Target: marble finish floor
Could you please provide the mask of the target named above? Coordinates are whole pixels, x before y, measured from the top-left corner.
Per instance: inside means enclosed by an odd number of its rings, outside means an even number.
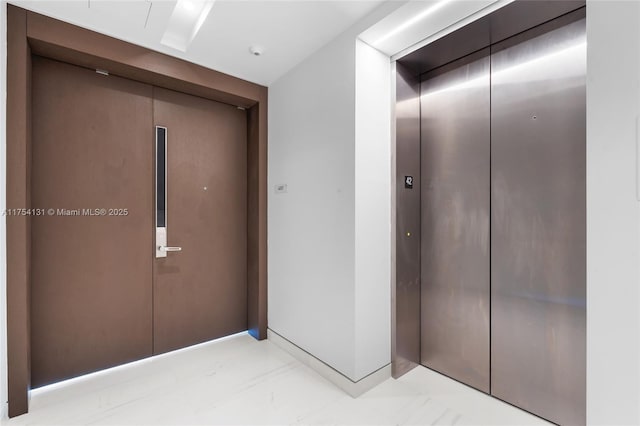
[[[269,341],[257,341],[244,333],[77,379],[33,392],[30,413],[0,423],[7,426],[28,425],[294,425],[535,425],[549,424],[540,419],[424,368],[417,368],[398,380],[390,379],[356,399],[349,396]]]

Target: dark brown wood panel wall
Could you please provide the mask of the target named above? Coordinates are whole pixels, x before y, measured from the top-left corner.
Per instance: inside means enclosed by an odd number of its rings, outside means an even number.
[[[63,22],[8,5],[7,128],[7,208],[30,208],[30,91],[31,53],[88,68],[108,70],[111,74],[247,108],[249,134],[248,143],[248,192],[249,196],[248,243],[248,326],[252,335],[260,340],[266,338],[267,322],[267,233],[266,225],[267,187],[267,88],[256,84]],[[9,406],[9,416],[13,417],[28,412],[28,393],[30,388],[29,319],[29,302],[30,222],[26,216],[7,217],[7,323]]]
[[[249,107],[262,100],[266,95],[267,88],[247,81],[138,46],[60,21],[27,11],[27,34],[33,53],[90,68],[99,68],[107,70],[112,74],[170,89],[244,107]]]
[[[29,206],[29,198],[30,97],[30,62],[31,56],[26,36],[27,13],[21,9],[9,5],[7,12],[8,29],[7,40],[7,116],[6,138],[7,144],[7,177],[6,200],[8,208],[24,208]],[[30,376],[29,353],[30,332],[29,327],[29,274],[30,224],[27,216],[9,214],[6,218],[7,232],[7,345],[9,408],[9,416],[13,417],[27,411]]]
[[[266,214],[261,213],[266,207],[266,191],[259,190],[261,182],[266,182],[267,178],[267,113],[266,102],[254,105],[248,112],[248,202],[247,206],[248,214],[248,250],[247,254],[248,264],[248,322],[249,332],[256,338],[263,339],[267,332],[267,305],[262,301],[267,299],[266,285],[267,263],[267,252],[259,248],[267,245],[266,234],[267,225]]]

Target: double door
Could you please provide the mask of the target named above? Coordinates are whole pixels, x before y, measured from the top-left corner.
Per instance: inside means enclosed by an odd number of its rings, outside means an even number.
[[[586,49],[585,20],[581,19],[560,27],[554,22],[471,55],[424,76],[421,87],[421,364],[557,423],[585,424],[586,330],[586,150],[586,98],[585,93]]]
[[[31,185],[31,204],[39,213],[31,219],[31,380],[33,388],[247,329],[247,279],[246,275],[247,213],[246,112],[235,107],[42,58],[33,57],[33,119]],[[164,129],[164,137],[160,139],[158,129]]]

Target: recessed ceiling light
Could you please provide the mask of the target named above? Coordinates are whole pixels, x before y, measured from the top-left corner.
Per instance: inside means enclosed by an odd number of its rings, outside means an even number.
[[[203,24],[212,8],[215,0],[178,0],[175,6],[166,29],[161,40],[162,44],[182,51],[186,51]]]
[[[189,12],[191,12],[195,10],[196,6],[193,1],[189,0],[184,0],[181,2],[179,2],[180,6],[184,9]]]

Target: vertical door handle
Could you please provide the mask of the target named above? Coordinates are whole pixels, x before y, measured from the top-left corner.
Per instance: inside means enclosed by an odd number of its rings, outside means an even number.
[[[156,207],[155,219],[156,223],[156,241],[155,258],[163,258],[167,256],[167,252],[181,251],[181,247],[173,247],[167,246],[167,127],[157,126],[155,128],[156,135],[155,139],[156,165],[155,183]]]

